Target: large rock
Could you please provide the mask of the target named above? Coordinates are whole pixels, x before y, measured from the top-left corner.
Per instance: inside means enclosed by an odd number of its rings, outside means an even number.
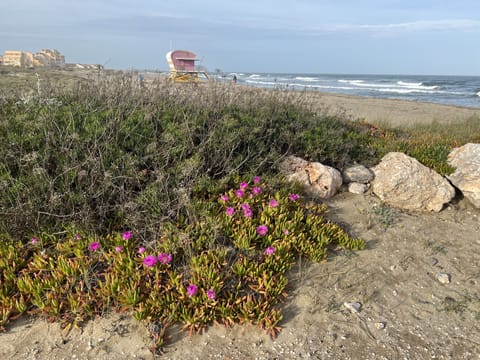
[[[286,177],[288,181],[296,181],[303,185],[307,191],[323,199],[327,199],[335,195],[342,185],[342,177],[340,172],[333,168],[317,162],[309,162],[297,157],[289,156],[280,165],[280,170]]]
[[[447,177],[452,183],[456,187],[463,193],[464,197],[468,199],[476,208],[480,208],[480,144],[474,144],[470,143],[455,149],[448,155],[448,164],[456,168],[455,172]]]
[[[449,202],[455,196],[455,190],[447,180],[432,170],[426,167],[413,158],[398,152],[391,152],[386,155],[378,165],[372,168],[375,178],[372,184],[372,191],[383,201],[387,204],[403,209],[412,210],[424,210],[437,212],[441,210],[444,204]]]

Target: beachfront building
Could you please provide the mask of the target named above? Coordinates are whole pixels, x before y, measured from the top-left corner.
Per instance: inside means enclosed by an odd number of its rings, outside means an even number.
[[[65,58],[58,50],[52,49],[42,49],[41,51],[34,54],[30,52],[13,50],[8,50],[4,52],[3,61],[2,65],[7,66],[27,68],[34,67],[65,67]]]
[[[41,51],[33,55],[34,61],[34,66],[59,67],[65,67],[65,58],[58,50],[54,49],[42,49]]]
[[[33,65],[33,54],[28,52],[20,51],[8,50],[4,52],[3,61],[3,65],[7,66],[18,67],[32,67]]]

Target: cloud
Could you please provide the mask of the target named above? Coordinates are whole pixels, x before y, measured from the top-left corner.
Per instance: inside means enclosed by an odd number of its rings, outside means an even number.
[[[440,31],[463,30],[469,30],[480,29],[480,21],[465,19],[447,19],[445,20],[423,20],[411,22],[386,24],[342,24],[324,25],[317,27],[305,28],[301,31],[313,34],[332,33],[340,32],[342,33],[357,32],[378,33],[376,34],[389,33],[418,32],[419,31]]]

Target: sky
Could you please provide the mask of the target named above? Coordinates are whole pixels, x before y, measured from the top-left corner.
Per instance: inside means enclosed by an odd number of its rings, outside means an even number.
[[[184,49],[193,51],[210,72],[242,72],[351,74],[480,75],[480,0],[236,0],[150,0],[0,0],[0,55],[6,50],[22,50],[36,52],[44,48],[55,48],[65,55],[67,62],[101,64],[108,68],[168,70],[165,55],[169,50]]]

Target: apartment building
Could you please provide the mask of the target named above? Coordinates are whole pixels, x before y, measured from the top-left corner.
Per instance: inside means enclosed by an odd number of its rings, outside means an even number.
[[[41,51],[34,54],[30,52],[20,51],[8,50],[4,52],[3,61],[3,65],[8,66],[27,68],[32,67],[65,67],[65,58],[58,50],[52,49],[42,49]]]

